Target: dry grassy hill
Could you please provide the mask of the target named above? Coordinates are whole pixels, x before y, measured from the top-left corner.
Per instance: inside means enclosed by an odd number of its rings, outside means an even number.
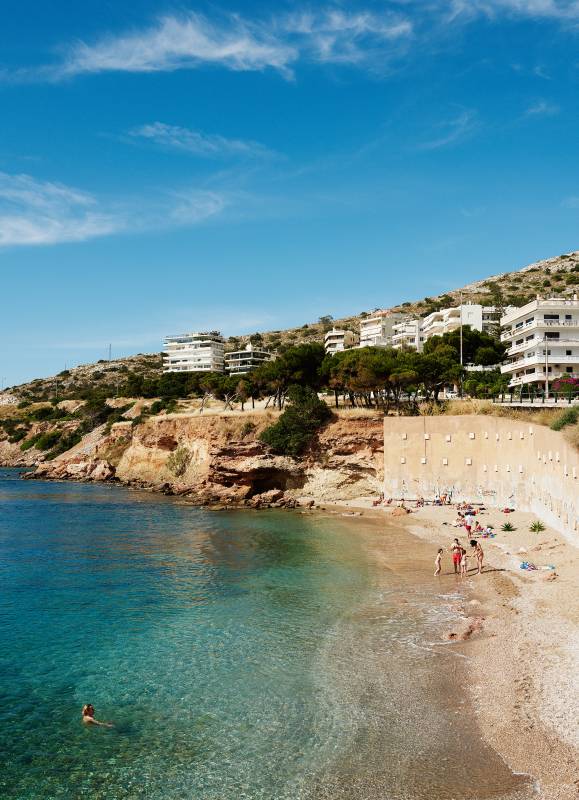
[[[546,297],[553,295],[572,297],[574,293],[579,293],[579,250],[534,263],[520,269],[489,277],[439,295],[405,302],[390,309],[405,313],[411,316],[425,316],[435,310],[457,304],[462,292],[463,302],[471,301],[491,305],[521,305],[539,295]],[[232,346],[242,345],[251,340],[270,349],[290,346],[305,341],[322,341],[324,334],[332,325],[357,332],[360,320],[373,312],[369,310],[356,315],[330,321],[324,320],[290,329],[230,338],[228,343]]]
[[[521,305],[538,295],[571,297],[579,291],[579,250],[534,263],[520,269],[479,280],[437,296],[407,301],[390,309],[421,317],[439,308],[458,303],[461,293],[465,302],[469,300],[486,304]],[[121,359],[80,366],[48,378],[40,379],[0,392],[0,405],[11,397],[15,400],[54,397],[55,391],[70,397],[89,387],[109,388],[112,397],[129,372],[151,376],[158,375],[162,365],[160,354],[141,354]],[[357,332],[360,319],[371,314],[372,310],[333,321],[329,316],[297,328],[270,331],[229,338],[226,347],[230,350],[243,346],[250,341],[271,350],[282,351],[290,346],[305,342],[323,341],[324,333],[333,325]]]

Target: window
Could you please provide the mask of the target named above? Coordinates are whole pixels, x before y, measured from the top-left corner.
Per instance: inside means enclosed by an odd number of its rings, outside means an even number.
[[[525,324],[529,324],[534,321],[534,317],[532,317],[525,320]]]
[[[571,356],[572,354],[572,350],[566,350],[565,353],[566,356]]]
[[[559,339],[560,337],[560,333],[558,332],[546,332],[545,334],[545,338],[548,339]]]
[[[547,321],[559,321],[559,314],[544,314],[544,320]]]
[[[570,314],[566,314],[565,316],[565,320],[571,321],[572,319],[572,315]]]
[[[573,367],[571,366],[567,366],[566,368],[566,372],[571,372],[573,371]]]

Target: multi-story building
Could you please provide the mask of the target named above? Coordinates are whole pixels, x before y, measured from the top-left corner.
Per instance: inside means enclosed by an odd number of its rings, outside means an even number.
[[[256,348],[254,348],[252,344],[248,344],[244,349],[226,353],[225,356],[225,368],[228,373],[232,375],[241,375],[246,374],[267,361],[272,360],[273,356],[269,351]]]
[[[501,340],[509,346],[506,356],[507,360],[500,370],[509,376],[511,387],[526,386],[533,385],[537,388],[550,390],[553,382],[560,378],[569,377],[579,377],[579,301],[576,294],[572,300],[560,298],[537,299],[519,308],[510,309],[501,319]]]
[[[397,323],[393,327],[392,345],[394,349],[399,349],[403,347],[411,348],[420,351],[422,350],[423,338],[421,331],[421,319],[410,319],[405,321]]]
[[[493,306],[484,306],[470,302],[454,307],[446,308],[431,313],[423,319],[421,328],[423,340],[426,341],[434,336],[440,336],[458,329],[462,326],[469,326],[474,330],[492,333],[497,332],[500,322],[500,310]]]
[[[403,314],[386,310],[382,310],[373,313],[372,315],[360,320],[360,338],[359,347],[375,346],[376,347],[392,347],[393,327],[403,319]]]
[[[224,340],[219,331],[211,331],[209,332],[195,332],[168,336],[164,338],[163,372],[224,372]]]
[[[351,331],[334,328],[325,334],[324,341],[325,350],[327,354],[333,354],[354,347],[358,341],[358,336]]]

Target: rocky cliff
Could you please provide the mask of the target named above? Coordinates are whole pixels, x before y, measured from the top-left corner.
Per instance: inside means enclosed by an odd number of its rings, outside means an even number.
[[[200,503],[263,505],[292,505],[298,497],[329,502],[379,494],[383,479],[383,429],[381,417],[356,415],[335,417],[321,432],[309,452],[299,460],[270,454],[258,439],[258,434],[275,418],[273,412],[226,416],[208,416],[176,414],[153,417],[136,426],[129,421],[116,423],[107,434],[104,430],[53,461],[40,464],[30,476],[50,479],[115,480],[124,484],[150,488],[170,494],[186,495]]]

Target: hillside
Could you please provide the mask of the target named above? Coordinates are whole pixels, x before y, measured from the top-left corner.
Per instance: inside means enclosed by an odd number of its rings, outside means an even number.
[[[502,306],[524,304],[539,294],[544,297],[552,295],[572,297],[579,289],[579,250],[533,263],[520,269],[479,280],[436,296],[407,301],[390,309],[410,315],[424,316],[439,308],[458,303],[461,293],[464,302],[469,301]],[[130,372],[149,377],[157,376],[161,369],[160,353],[136,355],[120,359],[79,366],[47,378],[35,380],[0,392],[0,405],[9,401],[50,399],[56,397],[78,397],[99,387],[113,397]],[[334,320],[330,317],[322,317],[317,321],[294,328],[229,337],[225,348],[232,350],[251,342],[268,349],[280,351],[302,342],[323,341],[324,333],[333,325],[357,331],[361,319],[371,314],[370,310],[355,315]]]
[[[389,309],[414,316],[424,316],[440,308],[458,304],[462,293],[463,302],[471,301],[502,306],[524,304],[539,294],[544,297],[551,295],[572,297],[574,293],[579,292],[579,251],[539,261],[519,269],[476,281],[459,288],[451,289],[440,295],[404,302]],[[375,309],[335,320],[324,319],[295,328],[285,330],[264,332],[250,336],[230,337],[229,342],[235,346],[242,345],[251,340],[273,350],[308,341],[322,341],[324,333],[332,325],[357,332],[360,320],[372,313]]]

